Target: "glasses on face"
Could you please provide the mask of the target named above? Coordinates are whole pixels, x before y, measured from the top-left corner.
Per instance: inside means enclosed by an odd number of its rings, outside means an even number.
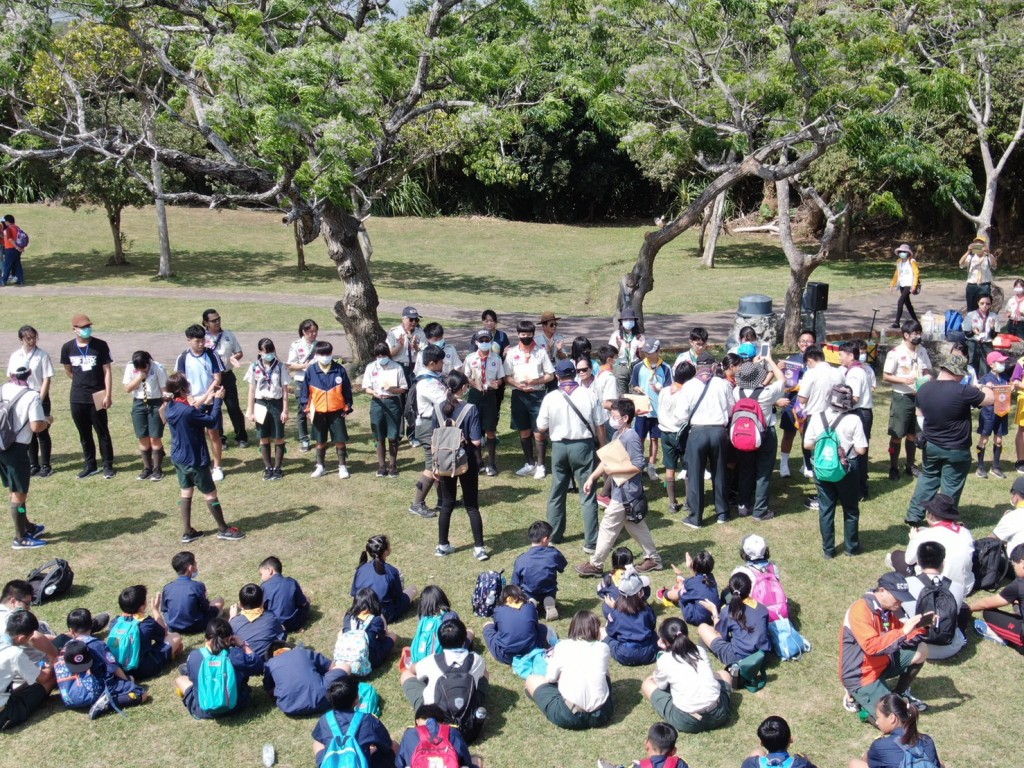
[[[590,367],[578,367],[576,369],[578,373],[588,373],[592,370],[591,369]]]
[[[212,324],[220,323],[222,318],[218,317],[210,317],[212,318],[208,318],[208,322]]]
[[[549,322],[545,324],[550,327],[557,327],[559,322],[553,321]]]

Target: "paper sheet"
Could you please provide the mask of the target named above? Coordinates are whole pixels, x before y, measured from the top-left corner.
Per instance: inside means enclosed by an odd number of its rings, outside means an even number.
[[[266,406],[258,402],[254,404],[253,414],[254,412],[254,421],[258,424],[264,424],[268,411]]]

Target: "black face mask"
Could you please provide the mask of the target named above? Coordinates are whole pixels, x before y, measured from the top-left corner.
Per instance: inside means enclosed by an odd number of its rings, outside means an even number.
[[[911,336],[909,340],[910,340],[911,344],[915,345],[915,346],[920,344],[922,340],[922,336]]]
[[[524,346],[530,346],[534,341],[534,336],[520,336],[519,339],[520,343]]]

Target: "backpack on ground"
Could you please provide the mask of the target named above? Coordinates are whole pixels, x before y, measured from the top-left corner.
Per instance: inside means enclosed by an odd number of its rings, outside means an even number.
[[[850,414],[846,412],[839,415],[832,424],[829,424],[823,411],[820,415],[823,426],[823,432],[819,435],[815,444],[813,458],[813,468],[815,476],[819,481],[835,483],[839,482],[847,475],[849,464],[842,450],[839,437],[836,428],[841,420]]]
[[[359,676],[368,675],[372,670],[369,655],[369,636],[365,629],[365,624],[352,615],[350,628],[339,632],[334,649],[333,656],[335,663],[345,663],[350,666],[352,675]]]
[[[468,652],[460,664],[452,665],[448,663],[443,652],[435,657],[437,665],[442,674],[435,683],[435,703],[443,709],[452,723],[458,727],[461,735],[468,744],[478,736],[483,726],[483,718],[477,716],[481,712],[485,714],[482,697],[471,671],[474,653]]]
[[[23,229],[17,226],[17,234],[15,237],[15,244],[16,248],[22,251],[29,246],[30,239],[29,234]]]
[[[470,406],[465,405],[454,420],[443,416],[439,405],[434,404],[439,426],[432,431],[431,442],[432,470],[436,477],[459,477],[468,470],[469,457],[465,445],[466,441],[461,426]]]
[[[438,637],[438,631],[443,621],[443,613],[442,615],[422,617],[419,622],[411,644],[410,660],[414,664],[422,659],[434,655],[440,651],[440,645]]]
[[[139,619],[129,616],[121,616],[113,624],[108,635],[107,644],[116,661],[124,670],[129,672],[138,668],[141,654],[141,646],[142,642]]]
[[[799,633],[788,618],[782,618],[770,622],[769,629],[770,638],[773,649],[781,660],[794,660],[799,658],[802,654],[810,652],[812,648],[811,644]]]
[[[759,394],[763,391],[763,387],[757,387],[747,397],[743,397],[735,403],[731,412],[729,426],[729,439],[733,447],[738,451],[749,452],[758,450],[762,446],[763,435],[767,425],[763,411],[758,401]]]
[[[105,691],[105,685],[104,681],[95,676],[90,669],[77,673],[72,673],[68,667],[64,656],[63,651],[54,663],[54,673],[62,701],[67,708],[78,709],[91,707]]]
[[[202,658],[196,682],[198,706],[205,712],[211,715],[227,714],[237,706],[238,689],[235,671],[227,649],[214,654],[205,646],[200,648]]]
[[[326,714],[326,721],[332,733],[332,738],[326,746],[320,764],[320,768],[368,768],[368,763],[365,754],[356,737],[364,715],[361,711],[355,713],[350,723],[347,731],[343,733],[333,710]]]
[[[950,309],[945,312],[944,333],[946,339],[950,341],[950,334],[963,333],[964,316],[957,310]]]
[[[996,537],[990,536],[975,540],[972,569],[975,577],[974,591],[980,590],[993,591],[999,588],[1008,578],[1012,567],[1005,552],[1005,544]]]
[[[788,619],[789,615],[788,606],[788,599],[779,579],[774,563],[768,563],[765,567],[747,566],[756,572],[751,591],[751,597],[766,607],[769,615],[769,620],[773,622],[780,619]]]
[[[949,645],[954,641],[958,625],[957,620],[959,609],[957,602],[949,588],[952,583],[948,577],[940,577],[937,582],[925,574],[920,574],[916,577],[924,586],[918,595],[916,613],[923,614],[933,610],[936,616],[935,622],[927,628],[923,641],[930,644],[945,646]]]
[[[26,424],[18,423],[16,411],[14,406],[21,397],[31,391],[28,387],[23,387],[9,400],[0,400],[0,450],[6,450],[15,444],[19,433]]]
[[[478,576],[472,596],[471,602],[474,614],[481,617],[491,617],[493,613],[502,590],[507,585],[502,571],[489,570],[482,573]]]
[[[62,559],[56,558],[37,568],[28,575],[27,579],[33,590],[33,605],[39,605],[48,599],[60,596],[70,591],[74,580],[74,573],[67,561]]]
[[[923,745],[920,740],[912,746],[901,742],[897,737],[893,740],[903,751],[903,759],[901,764],[901,768],[940,768],[937,764],[929,759],[925,754]]]
[[[417,726],[417,732],[420,739],[419,743],[414,750],[409,764],[410,768],[459,768],[459,760],[458,755],[450,740],[450,726],[442,723],[438,725],[437,737],[432,737],[426,725]]]

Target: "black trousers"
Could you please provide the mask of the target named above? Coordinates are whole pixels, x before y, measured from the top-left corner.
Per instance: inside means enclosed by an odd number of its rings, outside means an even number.
[[[236,441],[248,441],[244,415],[240,407],[236,375],[233,371],[225,370],[222,374],[222,385],[224,389],[223,407],[227,412],[234,431]]]
[[[28,449],[29,460],[32,467],[49,466],[51,461],[52,443],[49,431],[49,426],[47,429],[41,432],[32,434]],[[44,413],[47,417],[51,414],[51,402],[48,396],[41,401]]]
[[[911,287],[902,285],[899,289],[900,295],[897,303],[895,324],[901,323],[903,313],[905,308],[909,314],[912,320],[917,321],[918,317],[911,303]]]
[[[100,453],[105,466],[112,466],[114,459],[113,447],[108,425],[108,412],[104,410],[98,410],[93,403],[78,403],[72,402],[70,406],[72,419],[78,431],[84,459],[87,466],[96,467],[96,446],[92,433],[94,429],[99,442]]]
[[[691,515],[699,524],[702,519],[705,496],[705,490],[703,474],[704,469],[709,463],[712,476],[715,509],[718,516],[723,517],[728,515],[726,458],[727,431],[723,426],[693,426],[690,431],[685,452],[684,466],[687,472],[688,486],[687,501]]]

